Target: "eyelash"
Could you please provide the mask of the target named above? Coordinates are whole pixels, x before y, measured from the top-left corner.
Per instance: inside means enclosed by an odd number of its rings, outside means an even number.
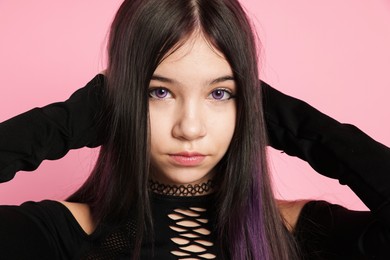
[[[150,98],[159,99],[165,99],[166,97],[167,96],[162,97],[158,97],[155,92],[159,90],[166,91],[167,95],[169,94],[172,95],[170,91],[167,89],[163,87],[157,87],[153,88],[150,88],[149,91],[149,96]]]
[[[228,89],[224,88],[216,88],[218,89],[214,89],[209,95],[209,97],[214,95],[212,94],[218,91],[222,91],[224,92],[224,98],[225,96],[225,95],[229,95],[227,96],[229,97],[225,98],[218,99],[213,97],[212,99],[215,100],[220,101],[224,101],[229,100],[233,98],[235,98],[235,97],[232,92]]]
[[[224,101],[229,100],[236,97],[231,93],[233,92],[226,88],[218,88],[211,91],[211,92],[208,96],[208,98],[211,97],[211,99],[218,101]],[[167,88],[161,87],[154,87],[149,90],[149,97],[152,98],[161,100],[167,98],[168,95],[172,96],[172,94]],[[213,93],[217,92],[218,91],[223,91],[225,95],[220,99],[213,97]],[[165,96],[161,97],[159,97],[156,93],[156,91],[163,91],[165,92]],[[228,95],[227,99],[225,96]]]

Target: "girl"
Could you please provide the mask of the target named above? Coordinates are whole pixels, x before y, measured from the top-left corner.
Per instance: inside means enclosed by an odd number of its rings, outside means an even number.
[[[208,259],[216,258],[251,259],[292,259],[296,257],[295,248],[278,212],[270,189],[264,152],[265,134],[255,56],[253,37],[244,13],[238,3],[233,1],[125,1],[118,12],[111,30],[109,54],[110,58],[100,127],[110,134],[102,140],[103,144],[96,167],[87,182],[64,203],[49,201],[25,204],[19,208],[2,208],[4,226],[1,230],[7,230],[18,239],[17,229],[22,227],[10,219],[29,215],[27,227],[34,232],[35,243],[28,241],[27,246],[35,254],[41,253],[42,245],[49,245],[44,253],[49,257],[111,259],[119,256],[149,258],[185,258]],[[27,252],[11,252],[16,240],[11,237],[6,248],[10,257],[17,257]],[[372,221],[368,215],[363,221]]]

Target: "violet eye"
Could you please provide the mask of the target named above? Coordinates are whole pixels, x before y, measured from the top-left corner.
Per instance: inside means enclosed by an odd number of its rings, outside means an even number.
[[[161,99],[165,98],[170,94],[168,90],[164,88],[156,88],[154,89],[149,92],[149,96],[154,98]]]
[[[217,89],[213,91],[212,90],[211,94],[210,94],[213,99],[218,100],[226,100],[230,98],[231,96],[231,94],[227,91],[223,89]]]

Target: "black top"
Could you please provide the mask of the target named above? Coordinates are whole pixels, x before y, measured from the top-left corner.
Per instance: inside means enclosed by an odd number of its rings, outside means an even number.
[[[355,211],[349,210],[339,205],[333,204],[323,201],[311,201],[304,206],[302,210],[295,228],[294,235],[302,252],[302,259],[352,259],[356,260],[363,259],[390,259],[390,230],[385,224],[375,219],[372,213],[367,211]]]
[[[82,229],[69,210],[62,203],[46,200],[41,202],[27,202],[19,206],[0,206],[0,249],[1,259],[99,259],[129,259],[130,251],[132,247],[132,239],[136,231],[136,226],[129,221],[126,225],[116,228],[101,225],[97,227],[93,234],[87,235]],[[311,201],[304,206],[294,232],[294,236],[301,250],[302,259],[369,259],[373,252],[378,255],[378,259],[387,259],[385,255],[389,256],[386,246],[389,245],[389,236],[390,232],[373,219],[370,212],[350,211],[338,205],[334,205],[323,201]],[[214,229],[215,225],[213,196],[179,197],[152,194],[152,208],[155,231],[154,258],[150,243],[143,243],[141,251],[141,259],[177,259],[187,257],[202,259],[218,259],[219,252],[216,243]],[[195,250],[189,246],[195,246]]]

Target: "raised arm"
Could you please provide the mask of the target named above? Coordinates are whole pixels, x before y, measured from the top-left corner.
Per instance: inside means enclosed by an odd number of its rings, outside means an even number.
[[[0,182],[5,182],[11,180],[18,171],[31,171],[36,169],[44,159],[53,160],[58,159],[64,156],[71,149],[77,149],[85,146],[90,147],[96,147],[100,145],[98,134],[98,130],[95,124],[98,120],[102,92],[103,88],[104,76],[100,74],[95,77],[84,87],[75,92],[69,99],[64,102],[54,103],[41,108],[35,108],[1,123],[0,124]]]
[[[353,125],[343,124],[329,117],[302,101],[286,95],[280,92],[263,82],[263,93],[264,107],[270,145],[278,150],[282,150],[289,155],[298,157],[306,161],[318,172],[331,178],[338,179],[341,184],[348,185],[371,210],[376,215],[390,226],[390,148],[377,142]]]

